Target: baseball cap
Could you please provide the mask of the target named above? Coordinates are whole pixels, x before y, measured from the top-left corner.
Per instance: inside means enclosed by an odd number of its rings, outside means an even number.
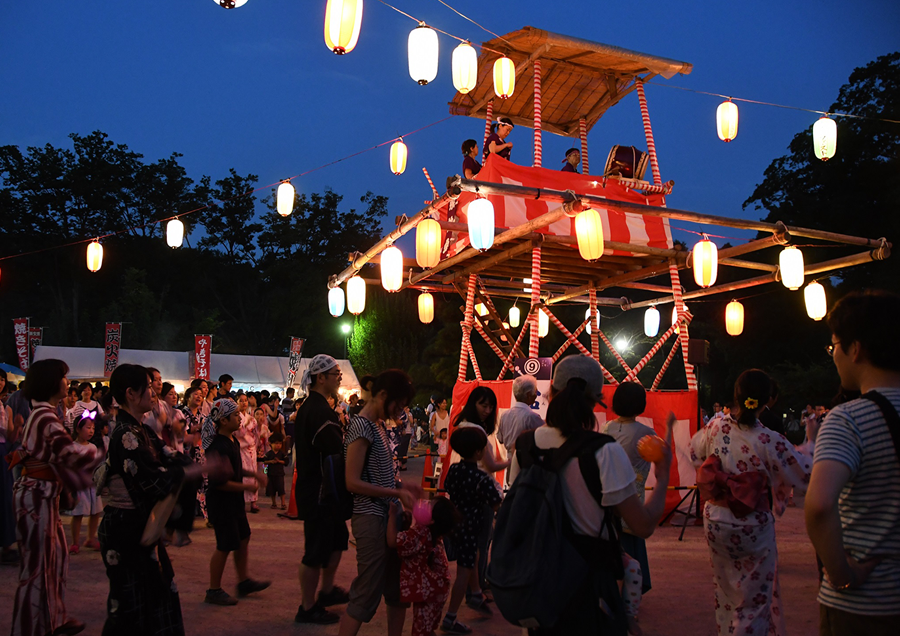
[[[601,365],[591,357],[584,355],[571,355],[562,359],[555,367],[552,382],[553,389],[558,392],[565,389],[570,379],[575,378],[580,378],[586,382],[585,393],[605,408],[602,392],[604,381],[603,373]]]

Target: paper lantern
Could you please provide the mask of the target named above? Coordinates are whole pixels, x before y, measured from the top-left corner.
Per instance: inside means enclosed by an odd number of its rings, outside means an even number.
[[[575,218],[576,235],[579,252],[582,258],[589,261],[593,261],[598,259],[603,255],[604,243],[603,230],[601,218],[597,211],[589,208],[579,213]]]
[[[212,0],[221,7],[227,9],[231,9],[238,8],[246,4],[248,0]]]
[[[167,245],[174,249],[182,246],[184,235],[184,223],[178,219],[171,219],[166,226],[166,235]]]
[[[779,257],[779,263],[781,278],[784,285],[791,290],[797,290],[803,285],[804,279],[804,262],[802,252],[797,248],[793,246],[787,246],[781,253]]]
[[[425,324],[428,324],[432,322],[434,317],[434,303],[433,296],[427,292],[419,294],[418,301],[418,312],[420,321]]]
[[[326,46],[336,54],[340,55],[350,52],[356,46],[359,36],[363,11],[363,0],[328,0],[326,7],[324,34]]]
[[[744,306],[739,302],[733,299],[726,307],[725,320],[727,333],[732,336],[737,336],[742,333],[744,324]]]
[[[477,198],[469,204],[466,210],[470,243],[477,250],[487,250],[493,245],[494,239],[494,210],[493,206],[489,200],[485,198]]]
[[[826,116],[822,116],[813,126],[813,146],[816,157],[824,161],[826,161],[835,155],[836,147],[837,133],[836,122]]]
[[[96,240],[88,244],[86,259],[88,268],[92,273],[97,271],[102,267],[103,253],[103,249],[101,244]]]
[[[357,315],[361,314],[365,307],[366,295],[366,283],[361,277],[355,275],[347,280],[346,291],[347,308],[352,314]]]
[[[389,292],[395,292],[400,290],[403,282],[403,255],[399,248],[392,245],[384,250],[381,254],[381,264],[380,264],[382,284],[384,289]]]
[[[401,138],[392,144],[390,154],[390,163],[391,171],[396,175],[400,175],[405,171],[407,162],[407,147]]]
[[[659,334],[660,318],[660,314],[656,307],[652,306],[645,311],[644,318],[644,332],[647,337],[655,337]]]
[[[601,318],[598,310],[596,317],[596,324],[599,331],[601,322]],[[586,328],[586,332],[590,335],[592,332],[592,322],[588,321]],[[590,317],[591,310],[588,308],[585,313],[585,320],[588,320]]]
[[[483,317],[488,314],[488,310],[484,303],[479,303],[474,306],[475,311],[478,315]]]
[[[454,49],[452,56],[452,76],[453,84],[457,91],[463,94],[469,93],[476,85],[477,81],[477,53],[473,47],[467,42],[463,42]]]
[[[717,134],[722,141],[729,142],[736,137],[738,130],[738,107],[731,101],[729,100],[718,105],[716,122],[717,126]]]
[[[345,306],[345,298],[344,291],[339,287],[334,287],[329,290],[328,295],[328,302],[330,314],[334,317],[339,317],[344,314]]]
[[[418,224],[416,228],[416,259],[419,266],[426,269],[434,267],[439,263],[442,245],[441,236],[441,230],[439,222],[433,219],[425,219]]]
[[[279,215],[286,217],[292,213],[294,205],[295,190],[290,181],[286,180],[279,185],[276,192],[276,209]]]
[[[717,266],[718,262],[717,249],[716,245],[712,242],[704,235],[703,239],[696,244],[692,251],[692,264],[695,282],[699,287],[707,288],[711,286],[715,283],[717,276]]]
[[[506,99],[513,95],[515,87],[515,65],[511,59],[504,56],[495,61],[493,68],[493,78],[495,94],[502,99]]]
[[[521,312],[517,306],[512,306],[509,311],[509,325],[514,328],[519,327],[520,323]]]
[[[804,292],[805,304],[809,317],[816,321],[818,321],[825,317],[827,313],[827,305],[824,287],[819,283],[815,281],[806,286]]]
[[[437,34],[433,29],[420,22],[419,26],[410,32],[408,40],[408,62],[410,77],[421,85],[425,85],[434,80],[438,70],[439,46]]]
[[[538,336],[542,338],[548,334],[549,330],[549,318],[543,309],[539,308],[538,313]]]
[[[673,325],[677,325],[678,323],[678,317],[677,306],[673,306],[672,314],[672,318],[671,321]],[[676,334],[680,334],[680,328],[676,326],[675,332]]]

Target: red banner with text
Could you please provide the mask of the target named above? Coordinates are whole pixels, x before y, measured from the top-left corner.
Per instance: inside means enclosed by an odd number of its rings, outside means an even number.
[[[37,347],[42,344],[43,327],[29,327],[29,364],[34,361],[34,355]]]
[[[210,368],[211,346],[212,335],[195,335],[195,356],[194,377],[206,380],[210,378]]]
[[[293,386],[295,377],[299,370],[302,353],[305,343],[305,338],[292,337],[291,341],[289,363],[289,370],[287,388]]]
[[[121,343],[122,327],[121,323],[106,323],[105,332],[104,377],[110,377],[118,364]]]
[[[27,371],[29,367],[29,318],[13,319],[14,325],[14,333],[15,343],[19,364],[19,368],[23,371]]]

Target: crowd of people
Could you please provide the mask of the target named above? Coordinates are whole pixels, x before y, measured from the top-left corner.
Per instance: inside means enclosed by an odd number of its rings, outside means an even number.
[[[14,636],[79,634],[86,626],[68,613],[65,602],[67,562],[83,549],[99,549],[109,582],[103,634],[185,634],[175,573],[166,548],[188,546],[194,522],[208,523],[216,536],[204,602],[227,606],[267,589],[271,582],[251,577],[248,548],[262,488],[274,509],[285,509],[286,475],[296,469],[295,501],[304,536],[297,624],[339,624],[340,635],[351,636],[372,620],[384,598],[389,636],[400,636],[411,608],[413,636],[476,631],[459,618],[463,604],[478,616],[501,614],[537,635],[641,633],[639,612],[642,596],[652,590],[647,543],[663,515],[672,459],[672,413],[655,457],[641,449],[656,431],[641,421],[647,394],[637,382],[617,385],[610,409],[616,415],[599,430],[594,410],[603,406],[603,368],[589,356],[571,355],[555,365],[545,419],[535,412],[536,382],[528,375],[512,382],[513,404],[501,414],[495,392],[485,385],[473,388],[451,421],[447,400],[434,395],[424,415],[412,414],[413,382],[402,370],[362,377],[360,392],[344,404],[338,395],[343,376],[337,361],[322,353],[312,358],[300,381],[302,396],[232,391],[232,376],[194,381],[181,397],[156,369],[123,363],[114,370],[107,387],[68,382],[68,366],[61,360],[35,361],[15,392],[0,373],[0,449],[8,459],[0,471],[3,562],[20,564],[10,633]],[[751,368],[737,378],[731,403],[716,407],[690,441],[715,589],[715,616],[719,634],[785,634],[785,610],[780,593],[775,522],[793,495],[805,494],[806,527],[820,563],[820,634],[893,634],[900,609],[900,343],[890,324],[900,310],[900,295],[870,291],[846,295],[828,314],[832,343],[828,345],[844,389],[831,411],[809,407],[803,421],[804,440],[796,445],[763,420],[779,389],[765,372]],[[413,437],[422,442],[416,423],[425,424],[444,464],[443,485],[429,497],[417,482],[402,479],[403,459]],[[352,532],[356,575],[348,590],[334,583]],[[221,584],[230,554],[236,571],[236,599]],[[60,512],[72,517],[71,540],[67,539]],[[652,470],[655,487],[645,488]]]

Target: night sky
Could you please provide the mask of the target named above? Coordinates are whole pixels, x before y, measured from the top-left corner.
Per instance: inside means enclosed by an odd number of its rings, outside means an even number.
[[[178,151],[190,177],[225,177],[229,168],[259,175],[260,186],[281,180],[445,118],[453,95],[449,59],[456,42],[441,35],[441,64],[436,81],[421,88],[407,73],[406,40],[415,23],[374,0],[366,0],[360,43],[352,53],[338,58],[323,43],[324,0],[251,0],[238,10],[223,10],[211,0],[78,1],[4,2],[0,7],[2,63],[0,101],[0,144],[70,146],[67,134],[101,130],[153,161]],[[828,109],[853,69],[900,47],[900,3],[891,0],[758,2],[590,2],[515,0],[450,0],[450,4],[500,35],[529,26],[693,63],[693,74],[657,82],[812,109]],[[741,103],[738,139],[727,145],[716,138],[714,115],[720,99],[658,86],[646,87],[663,180],[674,179],[677,185],[667,205],[706,213],[760,218],[760,212],[740,209],[772,159],[785,153],[792,135],[815,122],[816,114]],[[438,185],[461,169],[460,143],[468,137],[483,139],[483,121],[458,117],[406,138],[410,153],[408,171],[398,178],[389,172],[387,146],[294,181],[299,192],[319,192],[328,187],[343,195],[348,209],[368,190],[389,197],[389,216],[415,213],[431,194],[420,167],[427,167]],[[613,144],[645,146],[636,94],[631,94],[602,118],[589,135],[592,165],[597,173]],[[492,37],[433,0],[397,0],[391,3],[441,29],[480,43]],[[544,166],[557,166],[573,140],[544,133]],[[531,165],[532,131],[519,126],[512,134],[515,162]],[[696,236],[675,232],[675,236],[692,244]]]

